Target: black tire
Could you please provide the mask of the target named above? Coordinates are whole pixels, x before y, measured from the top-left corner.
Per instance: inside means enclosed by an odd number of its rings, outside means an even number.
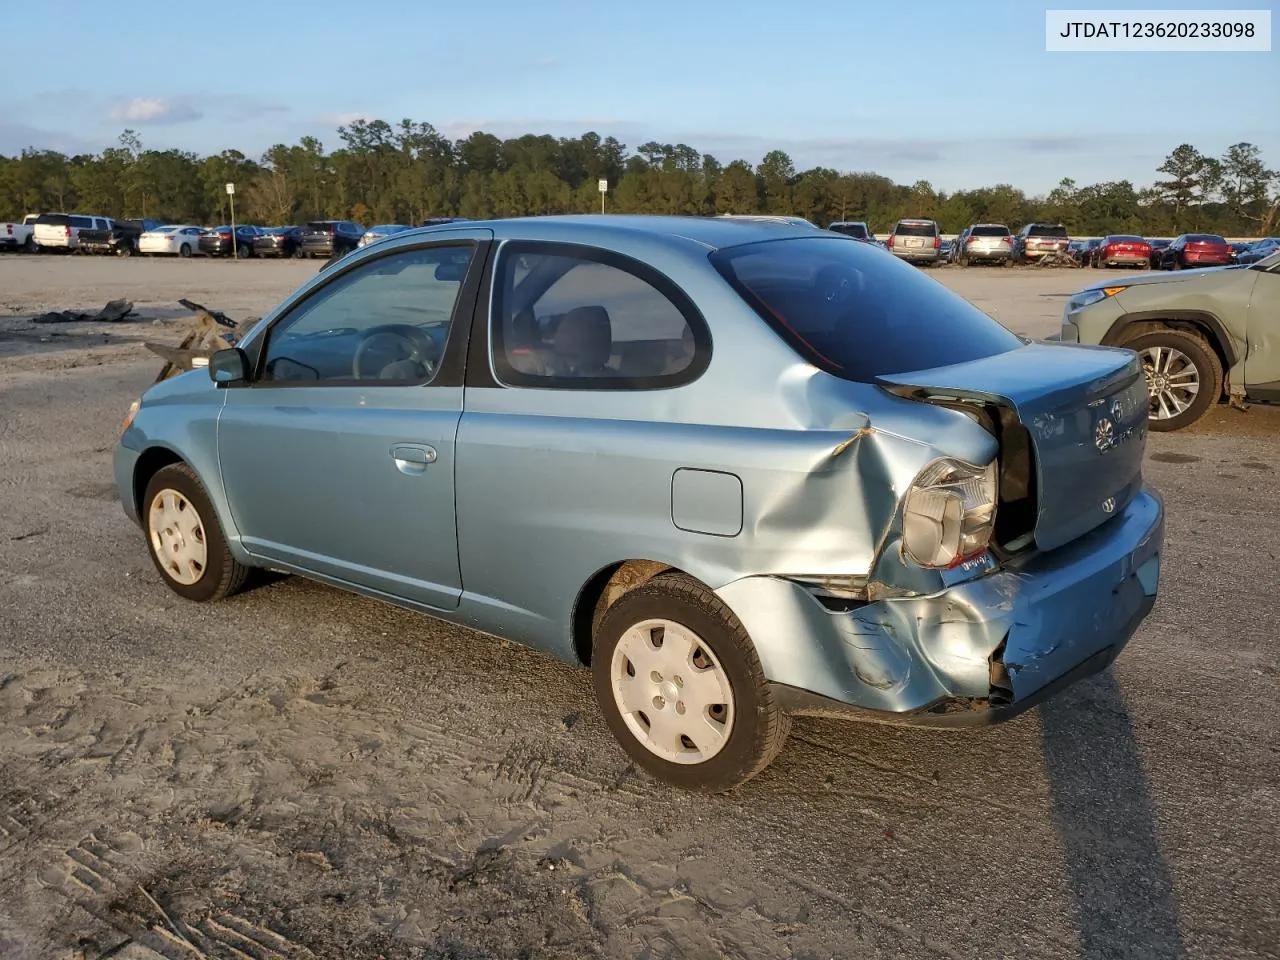
[[[252,256],[252,250],[248,245],[242,244],[237,249],[238,256],[242,259],[247,259]]]
[[[306,258],[306,254],[301,247],[295,247],[293,251],[292,256],[297,259],[302,259]]]
[[[39,252],[39,247],[35,240],[33,235],[29,235],[24,242],[23,247],[26,253],[33,254]]]
[[[186,258],[191,256],[191,248],[189,244],[185,243],[180,246],[179,253],[180,257]]]
[[[1148,429],[1158,432],[1168,432],[1186,428],[1202,418],[1220,399],[1223,386],[1223,372],[1222,362],[1207,341],[1197,334],[1182,330],[1166,329],[1143,334],[1123,343],[1125,347],[1141,353],[1148,348],[1161,347],[1176,349],[1184,355],[1195,368],[1199,381],[1199,390],[1188,408],[1180,414],[1166,419],[1158,419],[1153,415],[1148,418]]]
[[[130,257],[134,255],[134,251],[132,245],[127,242],[116,245],[115,252],[118,257]]]
[[[684,574],[664,574],[624,595],[605,613],[594,636],[591,667],[596,698],[614,737],[635,763],[662,783],[696,792],[717,793],[738,787],[764,770],[780,753],[790,729],[790,718],[777,705],[750,637],[729,608],[705,586]],[[721,666],[732,691],[733,707],[731,725],[724,745],[708,759],[695,763],[680,763],[662,758],[648,749],[630,729],[613,695],[612,663],[617,646],[630,628],[648,619],[666,619],[690,629]]]
[[[229,551],[224,534],[208,494],[194,472],[183,462],[162,467],[148,482],[141,506],[141,518],[144,535],[153,564],[168,587],[183,598],[196,602],[214,602],[235,594],[244,586],[250,569],[237,561]],[[200,576],[193,583],[185,584],[174,578],[159,556],[160,545],[150,532],[149,517],[151,506],[158,496],[166,490],[176,491],[195,509],[206,552],[206,563]]]

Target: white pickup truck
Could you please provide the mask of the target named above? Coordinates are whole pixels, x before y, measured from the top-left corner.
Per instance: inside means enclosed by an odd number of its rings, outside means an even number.
[[[34,227],[39,215],[33,214],[27,214],[21,223],[13,222],[0,222],[0,249],[12,250],[21,248],[27,252],[34,252],[38,246],[34,236]]]

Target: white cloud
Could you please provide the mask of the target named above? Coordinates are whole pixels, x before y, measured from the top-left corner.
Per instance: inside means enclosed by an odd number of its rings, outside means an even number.
[[[341,112],[337,113],[324,114],[318,118],[320,122],[337,126],[343,126],[351,124],[358,121],[364,121],[368,122],[377,118],[360,112]]]
[[[110,115],[113,120],[124,122],[143,124],[170,124],[199,120],[204,114],[185,99],[173,99],[158,97],[135,97],[127,101],[118,101],[111,106]]]

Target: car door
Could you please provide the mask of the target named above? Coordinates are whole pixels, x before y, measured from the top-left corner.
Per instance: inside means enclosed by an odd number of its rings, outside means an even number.
[[[1250,296],[1246,322],[1247,351],[1245,363],[1245,379],[1248,391],[1259,399],[1280,400],[1280,263],[1267,270],[1243,269],[1257,275]]]
[[[399,246],[334,273],[291,304],[246,348],[255,368],[249,383],[229,389],[218,423],[218,456],[232,516],[246,549],[256,557],[430,607],[450,609],[458,605],[461,589],[455,520],[455,438],[462,407],[462,362],[479,273],[492,231],[472,228],[411,246]]]

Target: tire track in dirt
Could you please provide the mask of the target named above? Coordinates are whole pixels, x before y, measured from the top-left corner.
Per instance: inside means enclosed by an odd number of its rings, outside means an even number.
[[[9,846],[0,857],[0,897],[11,896],[34,874],[42,891],[53,894],[161,956],[341,957],[395,956],[413,946],[442,950],[454,943],[496,957],[536,948],[535,956],[571,957],[650,951],[650,956],[693,957],[728,952],[780,958],[794,955],[779,931],[795,919],[771,917],[760,903],[774,877],[748,878],[762,887],[723,889],[724,878],[702,867],[697,831],[654,831],[637,812],[659,797],[636,781],[619,786],[607,775],[568,770],[547,746],[507,730],[461,729],[452,719],[401,721],[392,713],[355,707],[361,696],[331,676],[293,677],[213,691],[178,679],[135,686],[116,676],[91,688],[76,674],[18,670],[0,693],[0,755],[20,755],[4,772],[18,780],[40,777],[75,792],[75,807],[40,821],[56,797],[21,798],[3,808]],[[54,937],[73,944],[81,930],[43,928],[51,912],[47,896],[27,896],[0,936]],[[52,840],[77,829],[79,841],[57,849]],[[629,825],[613,836],[608,823]]]

